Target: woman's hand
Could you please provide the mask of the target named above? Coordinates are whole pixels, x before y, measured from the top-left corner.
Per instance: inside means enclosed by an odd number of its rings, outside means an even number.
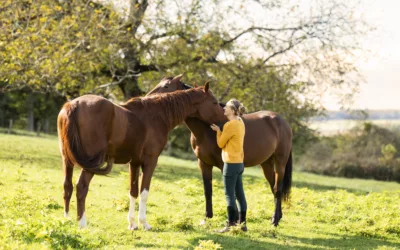
[[[214,124],[213,124],[209,127],[211,127],[211,129],[217,132],[221,130],[220,129],[219,126],[218,126]]]

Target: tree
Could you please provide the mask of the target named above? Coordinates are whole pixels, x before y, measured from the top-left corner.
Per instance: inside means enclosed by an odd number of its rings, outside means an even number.
[[[164,75],[186,72],[185,80],[191,83],[212,79],[213,91],[223,102],[233,96],[244,101],[250,110],[269,109],[283,113],[291,122],[293,126],[301,127],[303,119],[314,115],[323,109],[320,104],[321,92],[335,89],[346,99],[358,85],[357,71],[354,65],[354,52],[360,49],[359,42],[370,29],[356,14],[357,4],[339,0],[330,1],[320,0],[309,1],[300,5],[292,1],[246,0],[237,5],[230,1],[197,0],[181,1],[113,0],[109,6],[86,0],[14,0],[6,0],[0,12],[2,27],[0,34],[0,81],[5,83],[1,89],[7,91],[25,88],[38,93],[49,93],[69,99],[88,93],[100,94],[115,99],[125,99],[145,93]]]
[[[289,70],[296,80],[301,76],[300,71],[308,73],[305,78],[310,86],[340,86],[350,82],[346,75],[355,71],[353,63],[349,58],[354,50],[358,48],[358,42],[367,29],[362,20],[356,19],[354,13],[356,7],[342,1],[313,1],[308,8],[285,1],[243,1],[241,5],[229,6],[230,1],[156,1],[151,4],[145,0],[132,0],[128,9],[117,14],[110,9],[90,1],[69,0],[61,2],[53,0],[38,1],[30,0],[7,1],[1,15],[5,28],[2,33],[1,49],[4,66],[1,72],[6,81],[11,84],[35,86],[47,91],[69,91],[78,85],[79,91],[87,92],[97,87],[105,87],[118,86],[126,98],[143,92],[147,87],[137,81],[138,74],[157,71],[157,75],[184,70],[192,73],[189,78],[214,76],[217,81],[237,70],[246,70],[247,75],[256,67],[267,73],[272,69],[276,72]],[[252,17],[255,8],[259,15],[273,16],[274,18],[257,19]],[[247,70],[241,65],[246,62],[253,62]],[[114,1],[116,6],[124,1]],[[227,71],[223,75],[220,67]],[[225,87],[231,87],[229,82]]]

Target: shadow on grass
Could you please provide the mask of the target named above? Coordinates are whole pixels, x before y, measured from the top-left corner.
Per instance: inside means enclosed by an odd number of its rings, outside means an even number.
[[[157,165],[153,177],[166,181],[175,181],[185,179],[202,179],[201,171],[192,164],[182,165],[181,163],[176,165],[172,163],[166,163],[164,162]],[[62,166],[61,157],[57,155],[49,155],[45,157],[25,157],[21,159],[18,157],[9,158],[5,157],[0,157],[0,160],[9,160],[18,162],[22,165],[25,165],[34,162],[38,164],[44,163],[42,168],[49,169],[54,169],[54,166]],[[324,185],[303,181],[293,181],[293,187],[302,188],[306,188],[320,192],[338,190],[344,190],[359,195],[363,195],[368,194],[368,192],[360,189],[340,187],[328,184]],[[264,186],[269,187],[269,184],[262,175],[259,176],[253,173],[246,174],[246,171],[243,175],[244,182],[248,184],[260,183],[260,186]],[[115,177],[120,175],[120,172],[128,173],[130,168],[125,164],[113,165],[113,169],[107,177]],[[221,178],[221,175],[214,172],[213,170],[213,179]],[[74,167],[80,171],[79,165]],[[348,182],[352,182],[350,178]],[[217,170],[219,168],[213,168]],[[51,162],[51,164],[47,163]]]
[[[163,163],[162,165],[158,165],[155,170],[153,177],[166,181],[177,181],[183,179],[198,179],[202,180],[201,171],[197,168],[193,168],[189,166],[185,166],[168,164]],[[343,190],[359,195],[364,195],[369,192],[353,188],[349,188],[339,187],[327,184],[327,185],[316,184],[303,181],[293,181],[293,187],[300,188],[307,188],[316,191],[321,192],[339,190]],[[245,183],[250,184],[258,183],[269,190],[269,184],[263,176],[248,175],[244,174],[243,179]],[[128,167],[125,165],[115,165],[113,171],[109,175],[110,177],[114,176],[118,176],[120,172],[124,172],[128,173]],[[213,175],[213,179],[221,178],[221,175],[214,172]]]
[[[57,135],[57,133],[53,133],[49,134],[43,133],[42,132],[38,135],[37,136],[37,132],[32,132],[24,130],[16,129],[11,130],[11,133],[8,133],[8,129],[6,128],[0,128],[0,134],[13,135],[30,137],[41,138],[49,138],[56,137]]]
[[[286,247],[278,243],[265,242],[249,238],[246,236],[237,236],[225,234],[220,234],[217,233],[213,234],[204,234],[203,236],[194,238],[189,241],[193,247],[199,246],[201,240],[205,241],[212,240],[214,244],[219,244],[224,249],[253,249],[251,250],[260,249],[280,249]],[[297,247],[288,247],[294,249],[302,249]]]
[[[201,240],[208,241],[206,240],[211,240],[215,243],[221,245],[225,249],[276,249],[281,248],[282,245],[273,243],[267,243],[246,237],[236,237],[232,235],[227,235],[208,233],[201,233],[201,235],[193,238],[187,239],[187,242],[191,245],[188,247],[184,247],[171,244],[159,243],[155,241],[151,242],[141,242],[141,239],[135,239],[131,246],[135,249],[151,248],[152,249],[168,249],[172,248],[193,249],[197,246],[199,246]],[[211,248],[204,248],[207,249],[213,249]]]
[[[131,245],[135,247],[131,249],[146,249],[150,248],[165,249],[177,248],[177,246],[176,245],[172,245],[163,243],[156,244],[158,243],[144,243],[139,241],[141,240],[136,240],[136,242],[135,242]]]
[[[36,238],[34,233],[30,231],[22,232],[18,235],[27,245],[31,244],[34,242],[40,243],[41,242],[46,242],[50,244],[52,249],[98,249],[98,244],[94,245],[81,237],[82,236],[76,233],[71,233],[64,231],[58,230],[54,230],[51,234],[44,238]],[[100,244],[104,244],[104,240],[98,239]]]
[[[80,249],[97,249],[98,247],[99,246],[94,246],[84,239],[82,239],[80,235],[69,235],[63,232],[53,232],[51,235],[51,240],[50,240],[52,248],[55,249],[67,249],[71,248]],[[103,243],[104,245],[104,240]]]
[[[382,246],[398,248],[400,244],[398,244],[383,240],[358,236],[348,236],[334,239],[330,238],[304,238],[277,234],[276,243],[263,241],[252,238],[248,235],[240,236],[242,235],[235,236],[231,234],[208,234],[189,240],[190,244],[194,247],[199,245],[201,240],[211,240],[215,243],[220,244],[225,249],[308,249],[312,248],[321,249],[335,248],[354,249],[375,249]],[[270,238],[274,239],[271,235]]]
[[[312,183],[310,183],[302,181],[294,181],[293,183],[293,187],[300,188],[307,188],[316,191],[322,192],[327,191],[342,190],[359,195],[363,195],[368,194],[368,193],[369,192],[358,189],[350,188],[339,187],[330,185],[324,185]]]
[[[52,169],[54,169],[54,166],[57,165],[62,166],[61,157],[57,155],[37,156],[28,156],[21,154],[22,155],[14,156],[0,156],[0,160],[5,161],[9,161],[23,166],[35,163],[35,164],[39,165],[43,164],[43,168]]]
[[[387,241],[375,238],[371,238],[359,236],[347,236],[337,235],[341,238],[311,238],[313,239],[308,238],[304,238],[292,236],[285,236],[285,239],[289,239],[290,241],[299,242],[303,243],[308,245],[317,246],[324,249],[330,248],[361,249],[375,249],[382,246],[398,248],[400,244],[394,243]],[[285,246],[281,247],[285,249]]]
[[[153,177],[163,180],[168,181],[175,181],[183,179],[202,179],[201,174],[200,169],[181,166],[174,166],[170,164],[164,164],[160,165],[160,163],[156,168],[154,172]],[[113,177],[117,176],[121,173],[119,172],[124,172],[128,173],[129,171],[127,165],[115,165],[114,164],[112,172],[107,176]]]

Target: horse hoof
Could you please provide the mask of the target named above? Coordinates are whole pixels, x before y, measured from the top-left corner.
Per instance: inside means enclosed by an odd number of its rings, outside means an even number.
[[[152,228],[148,223],[144,223],[146,224],[143,224],[144,230],[147,231],[151,230]]]
[[[128,226],[128,230],[133,230],[131,231],[138,230],[138,226],[134,223]]]
[[[206,219],[204,219],[200,221],[200,226],[205,226],[207,223]]]
[[[85,213],[84,213],[80,220],[79,220],[78,224],[79,228],[80,228],[82,229],[87,227],[87,221]]]
[[[271,224],[275,226],[276,228],[278,226],[280,219],[279,217],[275,218],[276,217],[272,217],[271,222]]]
[[[68,218],[70,218],[68,212],[64,212],[64,218],[70,219]]]

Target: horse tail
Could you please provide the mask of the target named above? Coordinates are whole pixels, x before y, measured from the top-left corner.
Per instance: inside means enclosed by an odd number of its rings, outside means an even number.
[[[78,121],[78,115],[79,107],[77,102],[73,104],[69,102],[62,107],[65,111],[64,117],[59,118],[59,134],[62,144],[61,149],[64,156],[72,164],[76,163],[84,169],[94,173],[101,174],[107,174],[111,169],[112,164],[104,169],[99,169],[103,164],[105,160],[105,152],[101,151],[92,156],[88,156],[82,146],[81,140],[79,132]]]
[[[284,177],[283,180],[283,191],[282,189],[283,198],[285,201],[289,201],[290,197],[291,188],[292,184],[292,176],[293,166],[292,159],[292,151],[290,151],[290,154],[288,160],[286,164]]]
[[[86,171],[99,175],[106,175],[110,173],[112,169],[113,164],[113,160],[112,162],[110,158],[107,163],[107,166],[104,168],[88,169],[86,169]]]

